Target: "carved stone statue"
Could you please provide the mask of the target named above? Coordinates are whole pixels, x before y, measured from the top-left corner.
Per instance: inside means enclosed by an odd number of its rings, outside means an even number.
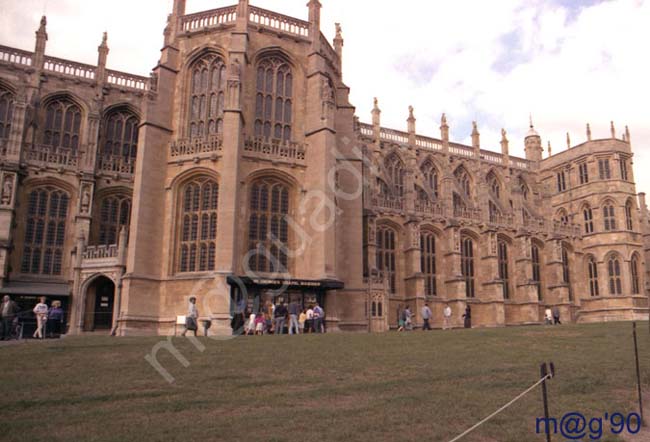
[[[4,179],[2,190],[1,201],[3,205],[10,205],[12,201],[13,195],[13,187],[14,175],[6,175]]]
[[[238,58],[234,58],[233,62],[232,62],[230,67],[231,73],[231,78],[239,80],[240,78],[241,80],[241,64]]]
[[[460,232],[458,228],[454,228],[452,231],[453,233],[452,237],[453,243],[453,249],[457,252],[461,251],[460,236]]]
[[[82,214],[83,213],[88,213],[90,205],[90,201],[91,197],[89,187],[85,186],[82,192],[81,207]]]
[[[322,96],[323,101],[329,102],[333,102],[334,100],[334,92],[329,79],[325,78],[323,78],[322,82],[322,86],[321,90]]]

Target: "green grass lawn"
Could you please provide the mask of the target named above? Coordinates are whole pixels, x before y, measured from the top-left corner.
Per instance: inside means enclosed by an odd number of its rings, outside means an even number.
[[[447,441],[519,394],[539,378],[539,363],[553,360],[558,374],[549,384],[550,414],[558,417],[575,410],[589,417],[601,417],[606,413],[634,411],[636,396],[634,361],[630,322],[579,326],[542,327],[355,335],[348,334],[248,337],[219,341],[200,338],[205,350],[201,353],[186,339],[177,338],[172,342],[190,364],[186,369],[164,350],[158,358],[176,381],[169,385],[144,359],[160,338],[81,337],[0,347],[0,426],[0,440],[49,441],[204,441],[226,440],[249,441]],[[539,389],[463,440],[528,442],[546,440],[535,432],[535,419],[543,414]],[[650,383],[650,341],[646,323],[639,323],[642,378],[645,385]],[[601,440],[613,442],[617,438],[605,435]]]

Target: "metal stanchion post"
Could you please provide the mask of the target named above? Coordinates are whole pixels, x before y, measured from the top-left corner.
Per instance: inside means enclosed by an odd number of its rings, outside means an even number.
[[[544,410],[545,424],[546,441],[551,442],[550,420],[548,404],[548,396],[547,391],[546,380],[544,380],[541,385],[542,389],[543,406]],[[540,369],[540,373],[542,378],[546,378],[548,372],[547,363],[542,363]]]
[[[637,383],[638,396],[639,408],[639,413],[641,417],[641,425],[645,425],[643,410],[643,404],[641,383],[640,370],[637,338],[636,321],[633,324],[633,335],[635,356],[635,360]]]

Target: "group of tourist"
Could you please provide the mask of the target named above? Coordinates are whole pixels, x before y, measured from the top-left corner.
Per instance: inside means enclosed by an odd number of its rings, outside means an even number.
[[[546,308],[545,313],[545,324],[548,325],[561,325],[560,315],[560,311],[558,307],[556,306],[552,309],[549,307]]]
[[[38,304],[34,307],[33,311],[36,317],[37,323],[37,327],[33,335],[33,338],[43,339],[47,336],[51,337],[60,336],[63,322],[64,313],[61,307],[61,302],[57,300],[53,301],[50,307],[48,307],[45,297],[41,297]]]
[[[32,310],[36,319],[36,329],[32,337],[36,339],[42,339],[46,337],[57,337],[61,335],[64,318],[64,313],[60,301],[55,300],[48,307],[46,297],[41,297],[36,305]],[[2,325],[2,340],[8,340],[12,338],[12,334],[18,324],[20,309],[18,305],[15,301],[11,300],[10,296],[5,295],[0,306],[0,313]]]
[[[235,313],[231,321],[231,326],[234,335],[296,334],[311,333],[326,333],[325,310],[317,303],[306,309],[296,302],[288,304],[282,302],[277,305],[268,301],[256,314],[248,309],[242,312]],[[188,331],[193,331],[195,336],[197,335],[199,314],[196,305],[196,298],[191,296],[183,334],[184,337]],[[408,304],[399,314],[397,331],[400,332],[413,330],[413,314]],[[421,316],[423,321],[422,330],[427,331],[432,330],[431,323],[433,313],[428,303],[421,308]],[[547,308],[545,312],[545,324],[561,324],[559,308],[554,306],[553,310]],[[452,329],[452,309],[447,303],[442,311],[443,321],[442,330]],[[472,315],[471,306],[467,305],[462,316],[464,328],[472,328]],[[43,304],[38,304],[34,310],[38,319],[40,310]]]
[[[326,333],[325,316],[325,310],[317,303],[304,309],[298,302],[292,302],[288,305],[283,302],[276,305],[269,301],[257,313],[247,310],[241,314],[236,314],[231,325],[234,333],[238,334],[255,335],[274,334],[278,335],[285,334]]]
[[[409,305],[407,305],[404,310],[401,311],[398,321],[398,332],[413,330],[413,313],[412,313]],[[424,331],[428,331],[432,330],[430,322],[433,318],[433,313],[427,302],[421,309],[421,316],[423,321],[422,330]],[[443,330],[447,330],[452,328],[451,322],[452,310],[448,303],[446,304],[443,310]],[[468,305],[465,310],[465,312],[462,316],[465,328],[471,328],[471,307]]]

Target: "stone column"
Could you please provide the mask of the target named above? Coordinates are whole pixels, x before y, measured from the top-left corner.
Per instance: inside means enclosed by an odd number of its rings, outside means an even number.
[[[547,259],[544,271],[546,275],[547,289],[545,295],[545,304],[550,307],[559,306],[563,318],[571,318],[571,305],[569,297],[569,286],[563,280],[562,251],[562,238],[554,238],[547,241],[546,252]]]
[[[74,335],[80,334],[83,330],[83,319],[85,315],[85,295],[82,291],[82,287],[81,274],[83,258],[86,246],[86,241],[84,235],[80,233],[77,237],[74,259],[73,280],[71,313],[69,323],[69,334]]]
[[[406,225],[406,235],[407,241],[403,250],[405,265],[405,285],[406,291],[405,302],[411,306],[416,319],[416,324],[422,324],[421,309],[424,305],[425,301],[425,281],[423,273],[421,271],[421,261],[420,232],[419,223],[414,220],[409,220]]]
[[[483,232],[484,239],[481,245],[476,247],[482,247],[482,252],[475,255],[475,266],[477,293],[477,297],[482,303],[473,305],[472,316],[473,326],[499,326],[505,324],[505,318],[503,288],[503,281],[499,278],[498,259],[498,239],[496,230],[487,230]]]
[[[11,124],[11,130],[8,141],[6,139],[6,154],[5,158],[8,163],[19,164],[23,142],[23,136],[25,129],[25,124],[27,109],[27,103],[22,99],[16,98],[14,102],[13,117]]]
[[[519,233],[516,238],[515,242],[516,246],[511,248],[514,259],[514,268],[511,277],[514,288],[510,305],[506,305],[506,324],[526,324],[539,322],[539,304],[537,286],[533,281],[532,241],[529,233]]]
[[[158,93],[144,96],[142,116],[138,140],[138,154],[135,166],[135,179],[133,189],[133,206],[130,227],[127,260],[127,271],[123,279],[122,308],[126,313],[121,319],[119,334],[142,333],[142,317],[151,318],[150,323],[146,325],[146,333],[158,333],[157,318],[160,310],[161,288],[161,269],[165,268],[168,257],[163,255],[163,239],[167,237],[166,224],[160,214],[162,208],[166,206],[166,183],[168,151],[173,135],[173,118],[175,106],[176,85],[180,67],[179,52],[172,37],[176,35],[168,31],[168,37],[158,65],[153,72],[158,81]],[[172,17],[172,24],[178,21]],[[182,3],[177,0],[174,5]]]
[[[9,263],[9,254],[12,242],[12,227],[14,220],[14,214],[16,205],[16,201],[18,180],[18,172],[17,168],[13,170],[7,169],[0,171],[0,267],[0,286],[1,288],[7,275]]]

